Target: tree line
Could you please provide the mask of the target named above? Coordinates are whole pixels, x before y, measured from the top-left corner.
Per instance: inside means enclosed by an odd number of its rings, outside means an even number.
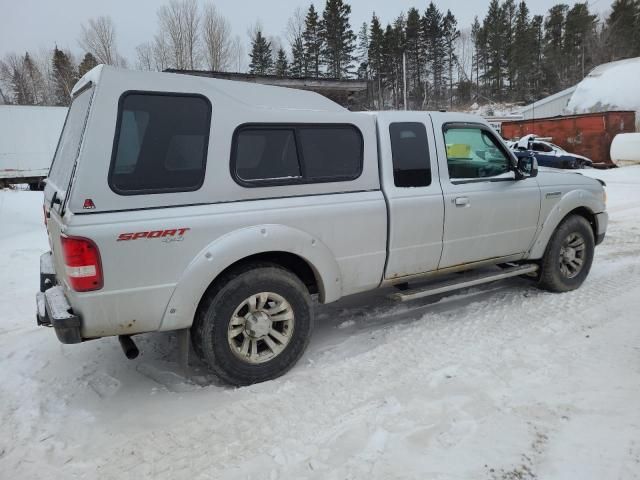
[[[110,17],[98,17],[83,25],[78,43],[84,54],[76,59],[72,52],[57,49],[37,55],[8,53],[0,62],[0,96],[4,103],[54,105],[68,105],[71,88],[80,76],[99,63],[146,70],[183,69],[189,70],[242,71],[247,63],[249,74],[304,78],[358,78],[371,80],[374,108],[401,108],[406,93],[409,108],[417,109],[452,108],[478,103],[507,102],[528,103],[577,83],[597,64],[640,55],[640,0],[615,0],[607,14],[600,16],[590,9],[588,2],[555,5],[543,14],[533,14],[525,0],[491,0],[485,15],[477,16],[468,28],[461,28],[453,12],[440,10],[432,1],[423,11],[413,7],[386,24],[373,12],[371,20],[362,24],[356,34],[350,23],[351,7],[345,0],[326,0],[321,11],[312,3],[305,9],[297,8],[286,23],[285,42],[278,36],[268,36],[258,21],[248,32],[250,48],[246,54],[240,37],[232,34],[229,21],[218,13],[213,3],[200,4],[195,0],[171,0],[157,10],[157,33],[149,41],[137,46],[135,62],[128,63],[118,52],[114,25]]]

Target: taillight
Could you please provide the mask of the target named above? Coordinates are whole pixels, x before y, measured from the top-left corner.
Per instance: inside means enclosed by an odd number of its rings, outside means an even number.
[[[86,238],[61,236],[61,241],[67,277],[71,286],[75,291],[82,292],[97,290],[103,288],[103,277],[99,251],[97,245],[92,241]]]

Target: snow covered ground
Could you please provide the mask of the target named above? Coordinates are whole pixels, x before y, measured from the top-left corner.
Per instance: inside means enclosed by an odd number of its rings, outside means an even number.
[[[38,285],[38,255],[47,248],[39,192],[0,191],[0,479],[144,478],[187,479],[358,479],[640,479],[640,167],[628,167],[605,172],[589,172],[607,181],[611,222],[606,242],[598,248],[591,276],[580,290],[560,296],[540,291],[521,279],[464,291],[429,304],[423,300],[399,307],[386,299],[382,291],[318,309],[318,328],[309,349],[298,366],[280,380],[233,390],[200,371],[196,385],[182,380],[176,360],[174,335],[154,334],[140,337],[141,358],[126,361],[115,338],[68,346],[60,345],[51,330],[35,326],[34,295]]]

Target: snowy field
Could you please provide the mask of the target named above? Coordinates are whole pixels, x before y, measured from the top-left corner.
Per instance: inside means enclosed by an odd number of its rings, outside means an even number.
[[[640,478],[640,166],[590,173],[607,181],[611,223],[605,243],[598,248],[590,277],[579,291],[560,295],[541,292],[522,279],[469,290],[428,303],[423,300],[400,306],[387,301],[383,292],[317,309],[318,327],[307,354],[289,374],[275,381],[239,389],[222,386],[215,379],[200,372],[196,384],[183,381],[177,364],[174,335],[155,334],[138,337],[142,355],[134,361],[127,361],[114,337],[66,347],[58,343],[53,331],[35,325],[34,295],[38,285],[38,256],[47,249],[39,192],[0,191],[0,479],[6,479],[278,479],[580,479],[608,480]]]

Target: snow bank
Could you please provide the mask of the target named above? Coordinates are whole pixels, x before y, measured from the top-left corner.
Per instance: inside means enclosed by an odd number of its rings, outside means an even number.
[[[599,112],[613,110],[627,110],[636,111],[636,129],[640,131],[640,95],[637,84],[640,73],[640,57],[600,65],[592,70],[578,85],[566,108],[569,113],[575,114]]]

